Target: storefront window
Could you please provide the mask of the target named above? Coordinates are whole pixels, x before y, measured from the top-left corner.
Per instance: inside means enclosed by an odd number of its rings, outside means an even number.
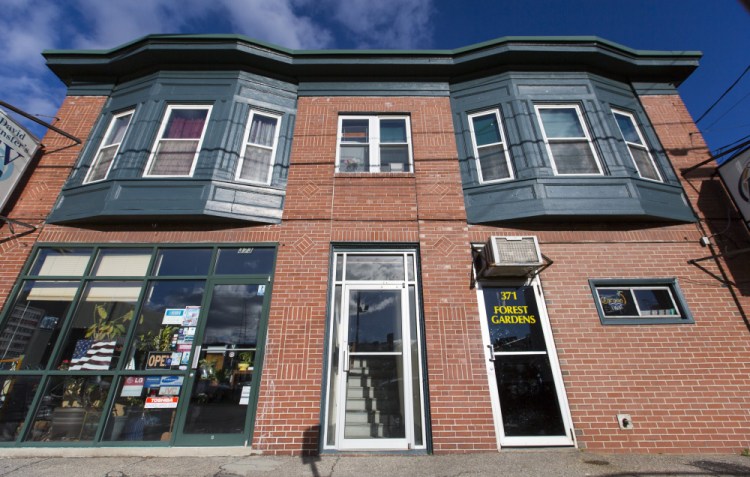
[[[0,442],[99,442],[150,441],[183,446],[189,433],[192,445],[201,445],[218,433],[235,436],[221,441],[232,446],[244,441],[252,419],[258,379],[261,368],[264,331],[276,248],[268,246],[113,246],[39,247],[0,319]],[[231,423],[195,418],[205,403],[232,415]],[[190,396],[198,383],[211,387],[210,404],[202,392]],[[213,372],[203,378],[199,361],[213,365]],[[192,420],[179,426],[179,415],[190,416]]]

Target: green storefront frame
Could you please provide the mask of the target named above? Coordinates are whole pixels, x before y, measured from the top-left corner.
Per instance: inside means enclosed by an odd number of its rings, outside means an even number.
[[[0,446],[45,446],[86,447],[111,446],[250,445],[259,390],[277,247],[276,243],[190,243],[174,244],[132,243],[122,244],[40,243],[35,246],[0,316],[0,378]],[[223,363],[223,372],[208,377],[220,383],[211,387],[223,396],[228,394],[222,382],[234,382],[242,355],[251,355],[252,371],[232,397],[241,394],[241,403],[247,410],[242,428],[229,435],[213,432],[188,436],[181,434],[196,370],[205,368],[204,360],[192,359],[205,332],[210,293],[215,285],[238,288],[246,293],[239,300],[251,299],[254,316],[244,345],[226,344],[222,358],[217,342],[210,347],[216,365],[217,355]],[[167,318],[163,308],[150,307],[152,297],[170,294],[157,287],[186,289],[192,286],[191,320],[198,319],[191,340],[182,342],[186,321],[167,330],[174,333],[167,349],[169,333],[163,331]],[[134,429],[161,425],[164,432],[149,435],[130,432],[129,437],[118,437],[123,428],[113,430],[115,415],[136,409],[127,403],[140,403],[140,421],[130,426]],[[109,338],[114,350],[104,354],[107,360],[96,372],[80,362],[91,357],[92,349]],[[191,355],[178,364],[156,369],[135,362],[164,361],[168,353],[189,346]],[[96,326],[80,327],[80,321],[109,315],[113,318],[98,320],[106,324],[97,329],[119,329],[118,338],[88,336]],[[59,304],[62,299],[67,304],[57,316],[38,307],[31,326],[18,311],[21,303],[26,312],[40,304]],[[146,270],[141,274],[113,274],[117,267]],[[149,343],[162,343],[161,353],[147,347]],[[160,333],[145,330],[156,323]],[[77,267],[83,271],[58,274]],[[117,298],[97,304],[105,296]],[[52,333],[46,343],[39,336]],[[71,400],[71,389],[81,391]],[[168,389],[167,397],[157,395]],[[25,339],[18,333],[27,330]],[[196,267],[205,269],[196,274]]]

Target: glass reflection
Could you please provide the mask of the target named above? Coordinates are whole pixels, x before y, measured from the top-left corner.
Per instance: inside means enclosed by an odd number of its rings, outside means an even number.
[[[45,369],[60,332],[63,321],[67,315],[78,287],[78,282],[38,281],[27,281],[13,306],[0,336],[0,369],[5,370],[32,369]]]
[[[376,351],[380,352],[401,351],[402,344],[401,321],[401,292],[397,290],[352,290],[349,297],[349,317],[348,344],[351,352]]]
[[[121,378],[114,401],[107,420],[103,437],[103,441],[167,441],[171,439],[179,396],[184,380],[183,376],[164,375],[166,376],[126,376]]]
[[[189,362],[190,352],[198,321],[198,316],[206,282],[202,280],[170,280],[149,282],[128,358],[127,369],[172,369]],[[158,358],[165,356],[169,353],[169,363]]]
[[[49,380],[30,428],[26,436],[26,440],[35,441],[90,441],[94,438],[100,419],[103,406],[109,392],[112,377],[90,376],[53,376]]]
[[[361,255],[347,254],[346,275],[346,280],[404,280],[404,270],[403,255]]]
[[[275,249],[271,248],[249,247],[243,247],[239,248],[220,248],[216,266],[216,274],[221,275],[247,275],[262,274],[264,275],[273,273],[273,267],[275,255]]]
[[[211,260],[212,249],[160,249],[157,255],[154,267],[154,274],[158,276],[177,276],[204,275],[208,274]]]
[[[196,375],[191,394],[184,430],[188,434],[235,434],[243,432],[252,385],[258,332],[265,292],[265,285],[215,285],[206,318],[206,325]]]

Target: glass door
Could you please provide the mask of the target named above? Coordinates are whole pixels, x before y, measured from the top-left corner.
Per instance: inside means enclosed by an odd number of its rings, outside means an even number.
[[[501,446],[537,446],[574,445],[572,425],[550,329],[538,284],[528,285],[484,285],[479,287],[479,300],[484,320],[483,332],[486,346],[496,428]]]
[[[252,424],[257,393],[259,348],[267,311],[266,284],[231,281],[209,284],[208,304],[198,323],[192,360],[186,388],[189,393],[189,401],[182,414],[180,427],[175,441],[175,445],[246,445],[250,441]]]
[[[413,427],[411,397],[410,356],[403,343],[410,343],[408,321],[403,318],[408,315],[405,288],[396,286],[368,286],[346,287],[342,313],[344,320],[340,335],[341,362],[340,367],[343,371],[340,376],[338,395],[340,399],[338,422],[342,423],[338,429],[339,449],[407,449],[411,438],[406,432]]]

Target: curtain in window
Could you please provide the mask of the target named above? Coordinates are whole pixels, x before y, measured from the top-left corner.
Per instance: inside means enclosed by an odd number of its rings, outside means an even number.
[[[150,175],[184,176],[190,175],[193,162],[198,145],[198,140],[192,141],[176,141],[162,140],[159,144],[155,158],[149,172]]]
[[[273,147],[276,128],[277,120],[273,118],[256,114],[254,115],[249,134],[248,143],[270,147]]]
[[[169,122],[164,134],[163,138],[178,139],[199,139],[201,135],[208,111],[203,109],[180,109],[172,111]]]

